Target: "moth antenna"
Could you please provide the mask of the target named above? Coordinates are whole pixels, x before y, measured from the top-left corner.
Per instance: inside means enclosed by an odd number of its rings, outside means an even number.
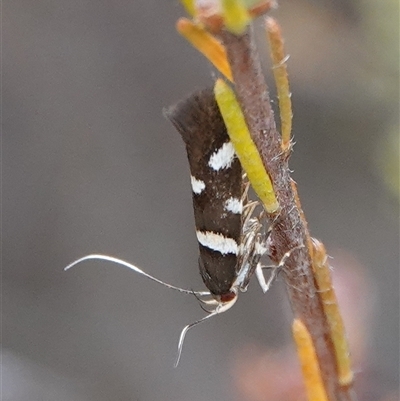
[[[230,301],[224,302],[219,302],[215,309],[212,311],[208,311],[209,315],[206,316],[184,327],[180,335],[178,346],[178,353],[176,361],[173,367],[177,367],[179,363],[182,351],[183,345],[184,340],[188,330],[197,325],[212,317],[225,312],[231,308],[235,303],[237,299],[237,290],[233,290],[235,295]]]
[[[221,312],[217,309],[214,310],[214,311],[202,318],[184,327],[180,335],[178,346],[178,352],[176,361],[174,365],[175,369],[178,365],[181,357],[184,340],[187,333],[190,329],[197,325],[214,316],[215,316]]]
[[[121,259],[120,259],[106,255],[96,254],[92,254],[83,257],[73,262],[64,268],[64,272],[75,266],[85,261],[90,260],[99,260],[106,261],[129,268],[135,272],[140,274],[168,288],[184,293],[189,294],[193,294],[196,296],[205,296],[210,295],[210,292],[202,291],[196,291],[184,289],[171,285],[160,280],[156,278],[145,272],[136,266]]]

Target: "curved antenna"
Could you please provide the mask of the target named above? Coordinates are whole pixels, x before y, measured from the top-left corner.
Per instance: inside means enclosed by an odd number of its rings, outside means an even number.
[[[197,296],[205,296],[210,295],[210,292],[202,291],[196,291],[184,289],[171,285],[160,280],[156,278],[145,272],[136,266],[125,261],[117,258],[106,255],[96,254],[92,254],[83,257],[73,262],[64,268],[64,272],[75,266],[85,261],[90,260],[99,260],[106,261],[129,268],[135,272],[140,274],[168,288],[181,292],[188,294],[193,294]]]
[[[174,365],[175,369],[178,365],[181,357],[183,345],[184,340],[188,330],[199,324],[212,317],[215,316],[221,312],[217,309],[214,310],[214,311],[202,318],[184,327],[180,335],[178,346],[178,353],[176,361]]]
[[[208,311],[209,315],[206,316],[184,327],[180,335],[178,346],[178,353],[176,361],[174,365],[175,369],[178,366],[181,356],[183,345],[184,340],[188,330],[197,325],[212,317],[225,312],[231,308],[235,303],[237,299],[237,294],[235,291],[235,297],[227,302],[220,302],[213,311]]]

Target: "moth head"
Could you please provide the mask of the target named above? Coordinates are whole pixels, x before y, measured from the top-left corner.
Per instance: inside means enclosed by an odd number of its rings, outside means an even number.
[[[238,291],[237,287],[232,286],[234,287],[231,287],[230,291],[224,294],[220,295],[213,295],[214,298],[217,303],[215,310],[218,313],[222,313],[228,310],[236,303],[238,296]]]

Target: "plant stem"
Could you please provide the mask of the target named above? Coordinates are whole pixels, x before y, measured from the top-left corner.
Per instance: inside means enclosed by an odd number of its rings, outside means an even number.
[[[244,35],[238,36],[223,30],[220,35],[226,49],[235,84],[235,91],[250,132],[273,183],[274,189],[280,205],[280,211],[271,235],[271,258],[277,265],[288,251],[294,250],[286,260],[283,276],[289,296],[294,317],[300,319],[306,326],[313,341],[329,400],[334,401],[355,400],[350,387],[343,388],[339,384],[335,355],[329,328],[315,282],[312,267],[312,246],[305,218],[298,199],[296,185],[289,175],[288,158],[290,151],[283,153],[281,149],[281,137],[277,131],[266,82],[263,75],[251,28]],[[270,215],[271,220],[277,216]]]

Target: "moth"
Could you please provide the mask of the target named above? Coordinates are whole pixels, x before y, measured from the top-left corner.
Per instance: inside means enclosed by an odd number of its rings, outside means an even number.
[[[185,144],[190,168],[193,204],[196,234],[199,245],[199,270],[204,283],[209,290],[217,309],[230,307],[236,301],[239,289],[246,290],[249,281],[266,249],[263,245],[265,239],[261,232],[262,226],[259,219],[252,217],[258,202],[249,202],[247,198],[248,184],[245,184],[242,168],[229,137],[212,89],[212,88],[193,93],[190,97],[180,102],[165,112],[180,134]]]
[[[163,112],[166,117],[171,121],[181,136],[185,144],[189,163],[196,234],[199,247],[199,258],[198,265],[201,277],[208,291],[191,291],[168,284],[148,274],[139,268],[120,259],[105,255],[89,255],[77,260],[65,268],[66,270],[86,260],[93,259],[110,261],[127,267],[167,287],[178,291],[195,295],[208,315],[186,326],[181,332],[178,348],[178,356],[174,366],[178,365],[185,336],[189,329],[206,320],[231,308],[237,299],[239,291],[246,291],[251,277],[255,273],[263,291],[267,291],[274,277],[272,273],[267,283],[264,277],[260,260],[267,251],[266,243],[271,230],[264,231],[263,213],[255,214],[258,205],[258,201],[249,201],[248,196],[249,185],[245,180],[241,165],[236,155],[214,96],[213,88],[198,91]]]

